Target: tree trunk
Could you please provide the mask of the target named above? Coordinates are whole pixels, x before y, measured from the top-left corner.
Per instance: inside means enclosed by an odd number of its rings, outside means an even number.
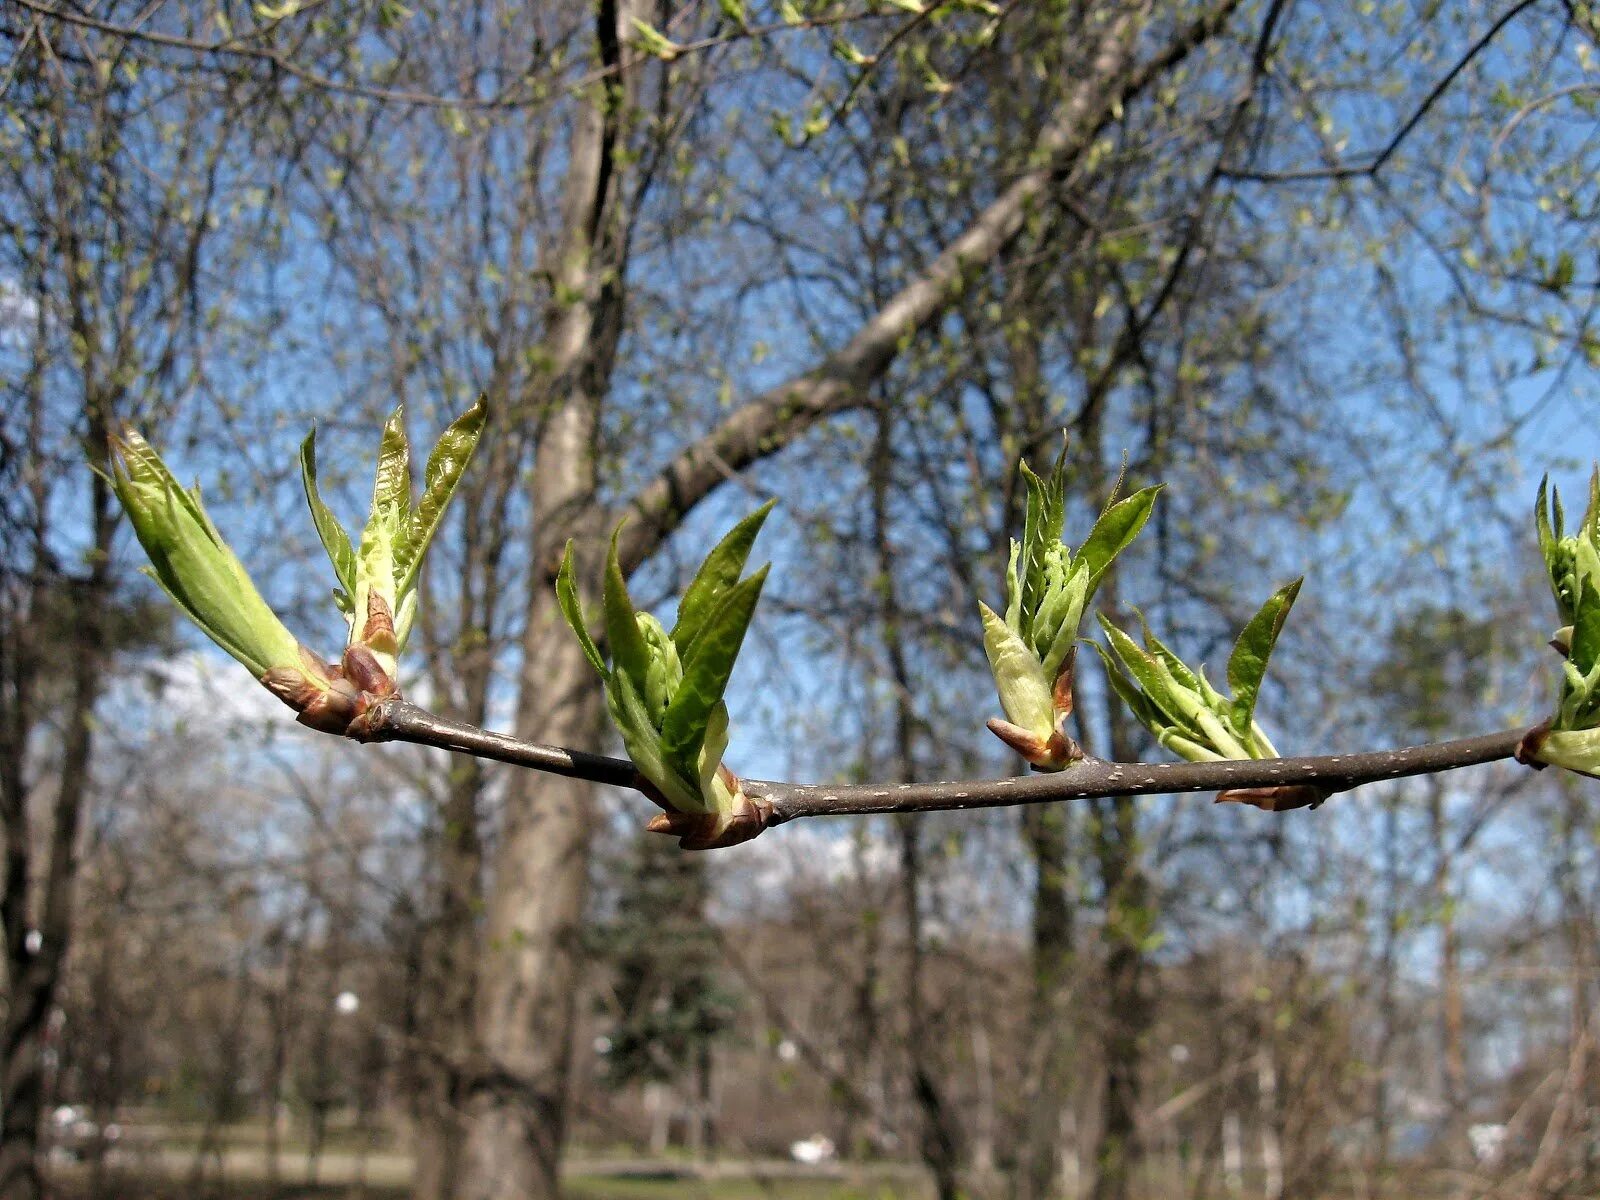
[[[1430,825],[1435,848],[1434,901],[1440,926],[1439,991],[1442,1095],[1445,1111],[1445,1123],[1442,1136],[1445,1166],[1467,1166],[1469,1148],[1466,1136],[1467,1094],[1463,986],[1460,965],[1460,935],[1456,918],[1454,897],[1455,875],[1453,832],[1449,826],[1443,782],[1435,778],[1427,780]]]
[[[559,1165],[565,1133],[565,1105],[579,974],[580,925],[586,897],[589,842],[597,809],[592,784],[525,772],[513,776],[507,791],[505,827],[497,854],[480,967],[477,1018],[483,1069],[467,1102],[468,1132],[461,1195],[467,1200],[545,1200],[559,1195]],[[602,699],[593,671],[562,621],[551,588],[537,588],[530,610],[517,732],[566,745],[593,746],[602,740]],[[548,437],[537,473],[541,490],[567,483],[566,494],[593,504],[592,431],[569,408],[563,415],[567,438]],[[541,530],[572,528],[570,521],[550,517],[567,506],[550,498],[537,519]]]
[[[597,802],[593,784],[520,771],[508,780],[503,835],[496,855],[479,970],[475,1026],[480,1068],[467,1101],[465,1158],[459,1196],[467,1200],[550,1200],[558,1196],[589,854]],[[598,544],[596,432],[621,330],[626,247],[619,148],[626,96],[607,86],[593,89],[574,114],[563,199],[562,236],[553,268],[554,296],[546,341],[549,376],[534,385],[513,418],[542,429],[535,456],[532,505],[531,578],[515,730],[518,736],[580,747],[599,745],[604,731],[602,689],[555,603],[553,583],[559,549],[570,534],[592,549]],[[599,62],[611,69],[623,65],[623,42],[632,32],[633,0],[600,0],[595,23]]]
[[[1062,1174],[1061,1117],[1071,1103],[1073,1076],[1071,1069],[1072,1047],[1063,1010],[1071,977],[1073,928],[1067,869],[1068,817],[1065,805],[1040,805],[1023,810],[1023,833],[1035,870],[1031,958],[1032,982],[1029,1022],[1030,1048],[1026,1092],[1028,1106],[1015,1188],[1018,1200],[1045,1200],[1058,1194]]]
[[[478,974],[478,915],[482,900],[478,799],[485,777],[480,760],[467,759],[452,763],[440,835],[439,911],[424,934],[423,965],[424,994],[420,998],[419,1028],[426,1043],[422,1051],[413,1099],[417,1138],[411,1193],[414,1200],[453,1200],[460,1175],[466,1135],[464,1101],[474,1063],[474,1011]]]
[[[1385,848],[1383,883],[1385,900],[1384,923],[1379,952],[1376,1009],[1377,1040],[1374,1048],[1371,1099],[1373,1136],[1367,1162],[1368,1196],[1375,1198],[1382,1195],[1391,1157],[1392,1121],[1389,1074],[1399,1023],[1397,988],[1398,959],[1404,915],[1398,799],[1388,795],[1384,801],[1384,821],[1382,839]]]
[[[556,1196],[581,918],[594,807],[593,788],[585,783],[518,772],[507,789],[505,833],[497,853],[481,963],[476,1026],[484,1067],[471,1092],[463,1198]],[[595,745],[602,734],[601,692],[575,642],[563,627],[550,589],[559,547],[569,534],[592,547],[599,531],[594,436],[619,332],[626,250],[617,124],[628,109],[597,89],[576,112],[568,157],[561,247],[552,271],[557,308],[547,342],[550,375],[524,410],[542,424],[534,478],[533,590],[527,616],[516,734],[575,747]],[[727,475],[785,447],[818,420],[863,403],[869,387],[887,371],[904,343],[962,295],[968,279],[1016,237],[1029,210],[1118,110],[1218,33],[1241,0],[1221,0],[1142,63],[1134,57],[1148,4],[1130,6],[1105,22],[1089,74],[1042,133],[1032,163],[914,279],[862,325],[848,343],[813,369],[743,404],[703,437],[689,444],[633,496],[620,556],[630,574]],[[618,67],[632,31],[631,0],[600,0],[597,30],[603,66]],[[938,1097],[930,1076],[921,1076],[923,1098]]]
[[[29,929],[30,850],[26,787],[12,791],[13,782],[21,784],[21,760],[5,773],[7,795],[2,796],[7,855],[0,905],[7,962],[7,1005],[0,1036],[0,1200],[37,1200],[43,1194],[38,1158],[44,1100],[48,1023],[71,939],[79,831],[90,785],[95,709],[100,693],[104,655],[103,618],[109,587],[109,555],[114,525],[109,487],[103,475],[94,474],[90,484],[92,546],[87,577],[68,582],[72,589],[73,644],[59,779],[52,811],[48,863],[42,874],[36,927]],[[86,442],[98,452],[106,443],[108,406],[91,400],[87,405]],[[25,737],[13,749],[20,754],[25,747]]]
[[[1094,841],[1105,895],[1107,944],[1102,1122],[1096,1158],[1093,1200],[1128,1200],[1139,1155],[1137,1121],[1143,1041],[1152,1017],[1145,989],[1145,943],[1154,921],[1149,885],[1138,858],[1137,801],[1126,797],[1097,802],[1098,816]]]
[[[906,970],[907,1051],[910,1065],[912,1097],[919,1115],[921,1157],[933,1176],[937,1200],[957,1200],[961,1193],[959,1182],[959,1143],[953,1115],[934,1074],[933,1054],[936,1040],[928,1023],[923,985],[924,954],[920,914],[921,828],[919,816],[902,814],[895,819],[900,840],[902,899],[907,933]]]

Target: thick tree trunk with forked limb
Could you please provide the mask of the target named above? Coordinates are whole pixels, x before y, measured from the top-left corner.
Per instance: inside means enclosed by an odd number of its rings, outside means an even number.
[[[477,1025],[484,1061],[469,1102],[469,1132],[462,1195],[471,1200],[557,1196],[581,919],[594,800],[587,783],[519,772],[508,788],[506,831],[497,854],[482,955]],[[1242,0],[1220,0],[1214,9],[1175,33],[1168,45],[1142,61],[1135,54],[1148,4],[1123,6],[1105,22],[1091,69],[1043,132],[1030,162],[976,219],[839,349],[808,372],[746,402],[670,461],[625,507],[634,516],[622,540],[622,561],[628,573],[647,560],[693,508],[726,478],[792,443],[818,421],[867,402],[869,385],[889,369],[907,339],[936,319],[961,295],[972,272],[983,268],[1017,236],[1031,207],[1044,201],[1051,183],[1075,164],[1117,111],[1217,33]],[[596,746],[603,733],[601,694],[591,670],[562,623],[549,587],[561,543],[576,535],[585,560],[595,562],[599,543],[594,435],[614,353],[620,295],[604,295],[624,275],[624,248],[604,240],[618,227],[616,132],[598,101],[579,114],[571,144],[557,294],[562,304],[547,340],[553,366],[534,479],[534,583],[528,611],[517,735],[574,746]],[[602,4],[601,41],[621,29],[613,52],[631,27],[627,14]]]

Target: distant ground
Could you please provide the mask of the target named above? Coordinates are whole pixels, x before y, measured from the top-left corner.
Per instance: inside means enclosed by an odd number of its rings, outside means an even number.
[[[206,1159],[205,1190],[196,1190],[194,1146],[147,1146],[135,1153],[119,1152],[115,1165],[108,1168],[98,1194],[104,1200],[192,1200],[197,1195],[226,1200],[394,1200],[405,1197],[411,1164],[407,1157],[387,1151],[361,1155],[341,1147],[320,1155],[313,1175],[306,1154],[300,1149],[279,1154],[278,1185],[271,1184],[266,1153],[257,1145],[233,1145]],[[567,1193],[571,1200],[857,1200],[923,1200],[929,1193],[914,1169],[892,1166],[806,1168],[787,1161],[726,1160],[701,1169],[686,1163],[633,1158],[576,1158],[566,1165]],[[61,1163],[52,1170],[53,1193],[62,1200],[85,1200],[96,1193],[88,1167]]]
[[[568,1177],[566,1192],[570,1200],[742,1200],[748,1196],[764,1200],[923,1200],[925,1190],[908,1181],[782,1178],[752,1176],[703,1180],[684,1177],[655,1177],[573,1174]],[[262,1181],[227,1181],[204,1193],[218,1200],[402,1200],[408,1194],[403,1184],[326,1183],[312,1187],[287,1182],[276,1189]],[[187,1179],[120,1172],[109,1174],[100,1195],[108,1200],[192,1200],[196,1193]],[[61,1200],[86,1200],[92,1193],[87,1174],[77,1169],[58,1172],[53,1182],[53,1194]]]

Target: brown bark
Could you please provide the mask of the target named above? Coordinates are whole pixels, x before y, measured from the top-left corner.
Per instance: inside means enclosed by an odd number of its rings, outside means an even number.
[[[1156,923],[1155,900],[1141,855],[1138,802],[1129,796],[1094,801],[1094,817],[1089,823],[1089,848],[1098,873],[1104,908],[1105,989],[1100,1090],[1101,1123],[1094,1155],[1093,1200],[1126,1200],[1132,1194],[1134,1177],[1143,1155],[1139,1137],[1140,1076],[1145,1038],[1155,1017],[1148,993],[1146,948]],[[1084,407],[1077,422],[1078,471],[1091,495],[1103,495],[1109,485],[1101,465],[1104,408],[1097,404]],[[1122,760],[1137,756],[1130,719],[1123,707],[1111,704],[1105,712],[1111,758]],[[1100,589],[1102,608],[1116,609],[1118,578],[1113,574]]]
[[[1027,1109],[1015,1186],[1017,1200],[1045,1200],[1058,1194],[1062,1159],[1061,1119],[1071,1102],[1073,1049],[1064,1012],[1073,958],[1072,907],[1068,892],[1068,815],[1063,805],[1033,806],[1023,813],[1023,835],[1035,870],[1031,951],[1032,985],[1029,1016],[1030,1056],[1026,1089]]]
[[[1148,879],[1139,861],[1137,805],[1132,799],[1121,797],[1098,802],[1093,841],[1105,896],[1106,911],[1105,940],[1107,944],[1101,1130],[1096,1150],[1096,1174],[1092,1195],[1095,1200],[1124,1200],[1131,1195],[1133,1178],[1140,1159],[1138,1112],[1143,1042],[1153,1017],[1146,986],[1145,938],[1154,918]]]
[[[1460,966],[1460,936],[1455,913],[1454,888],[1454,850],[1445,807],[1443,782],[1435,778],[1427,781],[1430,825],[1435,847],[1434,902],[1440,924],[1441,943],[1439,964],[1440,1028],[1443,1100],[1446,1112],[1443,1140],[1447,1166],[1465,1164],[1467,1096],[1463,983]]]
[[[467,1129],[464,1103],[474,1064],[474,1006],[478,973],[478,915],[482,900],[482,856],[478,804],[485,774],[478,759],[452,763],[439,840],[439,907],[423,936],[422,971],[423,984],[419,998],[418,1033],[424,1044],[417,1056],[412,1102],[416,1131],[415,1162],[411,1192],[415,1200],[452,1200],[460,1176]]]
[[[588,845],[594,819],[593,788],[586,783],[525,773],[508,790],[505,830],[497,856],[495,885],[489,897],[477,1013],[485,1067],[467,1104],[468,1133],[461,1194],[471,1200],[558,1196],[560,1155],[565,1132],[565,1100],[579,972],[577,950],[587,882]],[[535,604],[521,717],[576,743],[592,743],[600,738],[600,707],[589,667],[562,624],[552,600]]]
[[[594,803],[591,784],[529,773],[514,775],[507,796],[507,827],[496,858],[479,982],[477,1030],[485,1066],[471,1096],[464,1197],[556,1196],[580,929]],[[711,432],[688,446],[633,498],[621,550],[629,573],[650,556],[690,511],[725,478],[793,442],[818,420],[866,401],[865,388],[887,370],[906,341],[958,299],[968,279],[1016,237],[1029,211],[1123,105],[1216,33],[1240,1],[1224,0],[1150,59],[1134,61],[1135,41],[1148,5],[1131,6],[1106,23],[1092,69],[1041,136],[1032,162],[971,225],[834,353],[805,374],[743,404]],[[558,548],[572,534],[592,563],[597,532],[595,434],[618,332],[625,247],[620,235],[618,132],[600,97],[578,111],[571,142],[556,291],[560,304],[547,344],[552,366],[534,475],[535,581],[528,610],[517,734],[557,744],[594,745],[602,734],[601,707],[591,671],[561,623],[549,585]],[[617,55],[629,14],[603,2],[599,21],[602,52]]]
[[[6,866],[0,910],[3,917],[7,972],[6,1009],[0,1028],[0,1200],[36,1200],[42,1193],[38,1156],[45,1091],[45,1052],[49,1018],[70,944],[80,824],[90,788],[95,708],[101,691],[104,655],[103,617],[109,594],[109,557],[114,521],[108,485],[99,474],[91,476],[89,497],[93,548],[85,578],[69,581],[72,642],[59,774],[51,809],[48,859],[40,872],[36,906],[28,903],[33,874],[26,787],[20,760],[31,725],[25,716],[13,726],[22,737],[13,748],[19,760],[7,771],[0,815],[6,840]],[[87,404],[89,445],[104,446],[108,411],[102,402]],[[40,562],[34,586],[47,586]],[[30,942],[29,931],[37,930],[36,948]]]
[[[920,1155],[933,1177],[938,1200],[956,1200],[960,1193],[960,1141],[955,1115],[941,1085],[937,1048],[939,1041],[928,1012],[925,984],[925,952],[921,916],[921,824],[912,817],[898,817],[895,822],[900,844],[900,886],[906,942],[905,979],[906,1044],[911,1095],[918,1114]],[[881,592],[879,618],[895,696],[894,715],[895,776],[901,783],[914,780],[918,721],[914,699],[914,685],[905,649],[895,577],[894,549],[889,539],[888,496],[893,430],[891,413],[886,403],[879,408],[877,435],[872,466],[872,527]]]
[[[504,832],[496,855],[479,967],[475,1026],[481,1059],[466,1106],[466,1135],[459,1194],[467,1200],[557,1197],[578,980],[580,928],[587,892],[588,849],[595,816],[595,791],[589,783],[519,772],[507,784]],[[593,563],[598,539],[596,433],[620,324],[625,246],[618,150],[623,113],[613,93],[597,93],[578,108],[571,137],[548,344],[550,377],[517,415],[544,418],[534,464],[531,560],[535,569],[526,617],[516,731],[581,746],[601,741],[603,708],[592,670],[560,617],[552,586],[556,551],[568,535],[577,537]],[[595,30],[603,62],[617,63],[632,14],[626,4],[600,3]]]

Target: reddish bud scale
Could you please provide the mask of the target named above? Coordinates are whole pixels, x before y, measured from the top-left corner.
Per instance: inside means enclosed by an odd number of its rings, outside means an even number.
[[[1519,743],[1514,755],[1516,761],[1535,770],[1543,770],[1548,765],[1537,757],[1540,748],[1551,731],[1552,720],[1548,719],[1526,732]]]
[[[396,684],[365,645],[348,646],[339,665],[327,663],[302,645],[300,668],[273,668],[259,680],[272,693],[298,713],[297,722],[321,732],[363,740],[371,736],[370,715],[376,703],[397,695]]]
[[[1267,787],[1230,789],[1218,794],[1214,803],[1239,803],[1270,812],[1283,812],[1303,808],[1315,809],[1325,801],[1330,793],[1321,788],[1308,784],[1268,786]]]
[[[374,590],[368,594],[367,616],[362,631],[360,643],[374,651],[392,656],[398,653],[398,642],[391,610],[385,598]]]
[[[653,817],[646,830],[678,837],[680,848],[691,851],[724,848],[750,840],[764,831],[772,816],[772,806],[764,800],[749,797],[743,793],[737,778],[724,764],[718,768],[719,775],[735,798],[732,813],[687,813],[669,810]]]
[[[1021,756],[1036,771],[1060,771],[1085,757],[1084,751],[1063,729],[1073,711],[1074,651],[1067,655],[1052,684],[1052,700],[1054,712],[1054,728],[1049,738],[1042,738],[1030,731],[1000,718],[992,718],[987,721],[987,728]]]

